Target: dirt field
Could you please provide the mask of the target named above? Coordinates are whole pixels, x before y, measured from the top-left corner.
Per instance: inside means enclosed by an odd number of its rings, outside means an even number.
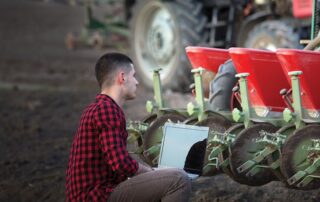
[[[93,66],[98,57],[106,51],[111,51],[116,48],[110,47],[105,51],[91,50],[68,51],[64,44],[64,38],[69,31],[79,31],[83,20],[83,8],[54,3],[43,3],[43,1],[1,0],[0,5],[0,154],[0,201],[42,201],[56,202],[65,200],[64,194],[65,172],[70,145],[82,110],[94,97],[98,91],[93,74]],[[236,183],[223,174],[210,178],[200,178],[193,182],[192,201],[320,201],[320,190],[306,192],[286,189],[277,181],[261,187],[250,187]],[[141,86],[138,91],[138,98],[125,106],[125,112],[128,119],[139,120],[147,114],[144,108],[145,101],[152,98],[152,93]],[[191,97],[187,95],[168,94],[169,102],[176,106],[184,104]],[[118,50],[127,54],[127,47]]]

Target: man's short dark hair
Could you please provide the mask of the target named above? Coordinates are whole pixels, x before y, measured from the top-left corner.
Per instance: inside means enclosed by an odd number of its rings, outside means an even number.
[[[107,86],[111,86],[114,82],[116,73],[120,70],[124,71],[127,73],[132,69],[131,64],[133,64],[132,60],[127,56],[123,54],[119,53],[107,53],[100,57],[95,66],[95,75],[100,87],[104,84]]]

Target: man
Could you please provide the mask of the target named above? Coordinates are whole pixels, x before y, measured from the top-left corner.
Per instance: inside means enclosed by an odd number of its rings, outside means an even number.
[[[130,157],[126,149],[126,139],[128,135],[126,129],[126,122],[124,114],[121,107],[126,100],[134,99],[136,95],[136,89],[138,82],[135,77],[135,72],[133,64],[130,58],[120,53],[109,53],[102,56],[98,61],[95,68],[96,77],[102,92],[96,96],[96,101],[88,106],[82,114],[78,130],[74,138],[69,158],[68,168],[66,174],[66,193],[67,201],[135,201],[139,202],[148,201],[187,201],[190,190],[190,183],[188,178],[184,171],[179,169],[166,169],[154,171],[149,167],[139,163]]]

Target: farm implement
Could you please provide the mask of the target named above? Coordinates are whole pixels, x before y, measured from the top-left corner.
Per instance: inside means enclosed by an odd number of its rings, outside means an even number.
[[[138,154],[143,160],[153,166],[157,165],[163,148],[163,143],[166,133],[163,128],[167,122],[176,123],[176,126],[191,130],[195,127],[207,127],[209,132],[205,141],[195,142],[188,153],[186,162],[192,152],[194,161],[193,169],[201,169],[200,175],[210,176],[223,172],[239,183],[254,186],[260,186],[276,180],[283,182],[289,188],[308,190],[320,188],[320,97],[317,90],[320,85],[318,77],[320,70],[320,52],[308,50],[306,49],[316,49],[319,45],[319,36],[312,35],[311,41],[304,50],[279,48],[275,51],[246,48],[233,48],[225,49],[190,46],[185,49],[193,68],[194,84],[193,89],[196,101],[180,109],[173,109],[165,106],[162,96],[162,90],[159,70],[154,71],[154,86],[155,102],[147,101],[147,109],[151,115],[143,121],[129,125],[129,146],[135,145],[135,149],[130,151]],[[215,79],[209,84],[203,81],[203,77],[208,72],[217,72]],[[181,138],[181,144],[190,141],[190,137]],[[313,31],[318,33],[317,24],[313,23]],[[205,88],[212,88],[208,96],[205,92]],[[203,157],[204,161],[195,161]],[[316,8],[314,12],[318,12]]]

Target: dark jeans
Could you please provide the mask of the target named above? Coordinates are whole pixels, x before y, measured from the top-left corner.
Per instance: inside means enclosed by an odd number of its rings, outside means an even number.
[[[183,202],[188,201],[191,189],[191,185],[190,180],[187,175],[183,170],[179,169],[171,168],[166,169],[161,169],[141,174],[133,177],[121,183],[115,188],[110,197],[108,201],[118,201],[125,202],[129,201],[136,202],[150,202],[154,201],[156,202],[160,201],[169,202]]]

